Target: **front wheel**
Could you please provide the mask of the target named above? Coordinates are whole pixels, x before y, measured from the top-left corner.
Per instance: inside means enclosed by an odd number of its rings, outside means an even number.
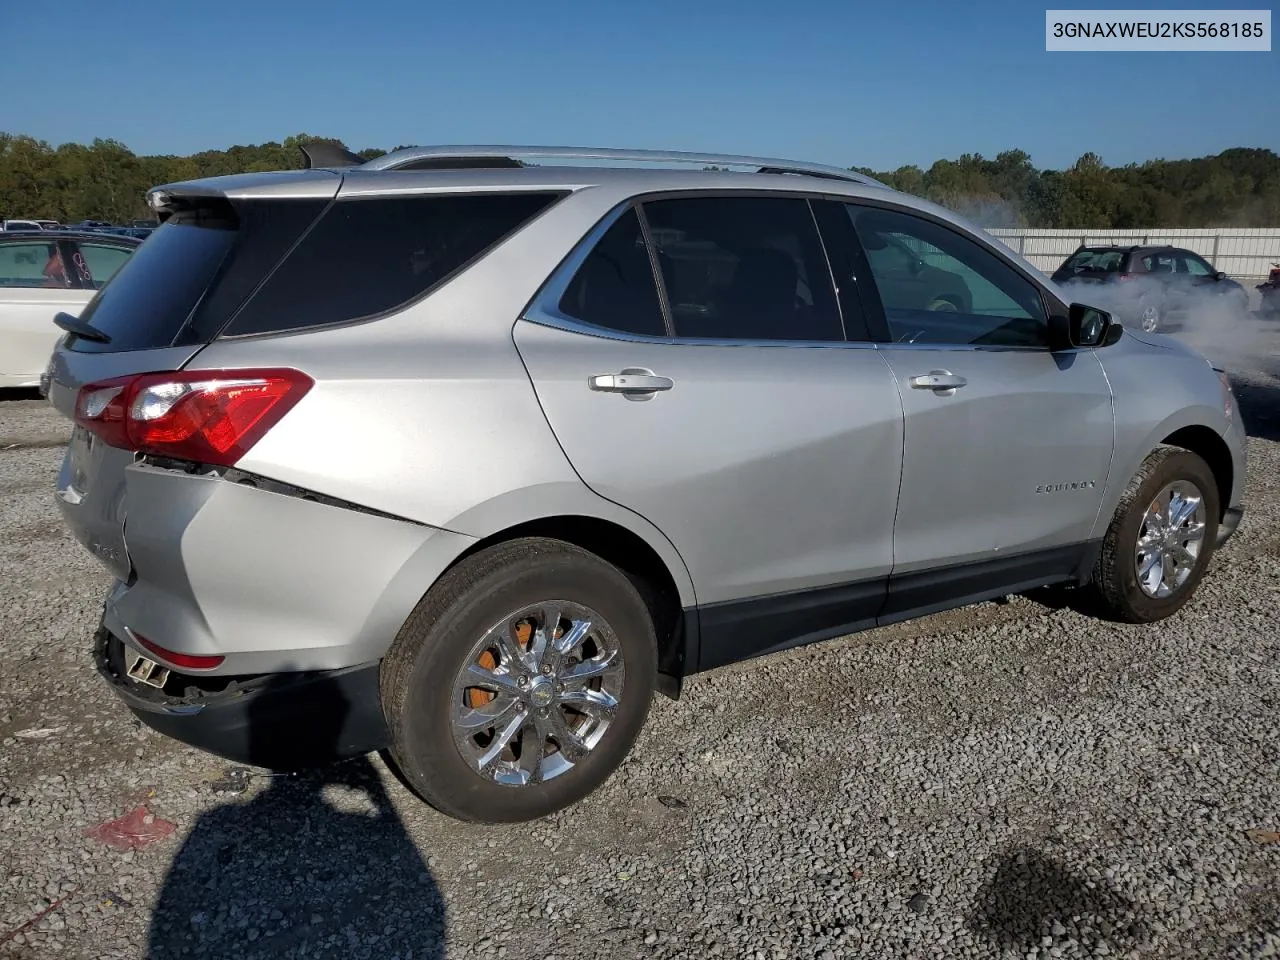
[[[383,663],[382,700],[392,735],[391,756],[410,787],[436,809],[460,820],[485,823],[518,822],[542,817],[582,799],[606,780],[628,754],[646,719],[656,680],[656,641],[652,621],[643,599],[625,575],[599,558],[566,542],[528,537],[488,548],[459,563],[429,592],[405,624]]]
[[[1149,623],[1172,615],[1191,598],[1207,567],[1214,548],[1220,516],[1219,494],[1214,476],[1203,459],[1190,451],[1165,446],[1150,454],[1126,488],[1104,538],[1102,549],[1094,570],[1091,584],[1108,614],[1130,623]]]
[[[1139,308],[1139,326],[1144,332],[1153,333],[1159,329],[1161,316],[1159,306],[1153,301],[1144,301]]]

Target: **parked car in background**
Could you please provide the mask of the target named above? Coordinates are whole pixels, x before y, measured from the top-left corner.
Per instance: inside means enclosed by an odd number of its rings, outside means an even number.
[[[76,316],[131,255],[141,242],[133,238],[91,233],[37,230],[0,233],[0,387],[37,387],[55,344],[63,332],[53,322],[59,311]]]
[[[44,227],[39,220],[25,220],[11,219],[3,221],[0,227],[0,231],[7,232],[19,232],[42,231]]]
[[[1147,332],[1176,330],[1182,328],[1197,306],[1223,304],[1245,317],[1248,310],[1248,294],[1242,285],[1192,251],[1172,246],[1132,246],[1099,245],[1079,247],[1050,277],[1070,292],[1082,286],[1106,285],[1107,293],[1079,293],[1083,299],[1092,296],[1098,305],[1113,310],[1123,322],[1135,324]]]
[[[156,730],[244,763],[282,768],[385,747],[416,793],[452,817],[489,822],[539,818],[586,796],[625,759],[645,721],[655,688],[675,697],[682,677],[767,653],[1051,583],[1086,589],[1112,618],[1150,624],[1180,610],[1241,518],[1246,443],[1229,382],[1200,355],[1170,338],[1121,328],[1107,313],[1070,301],[1032,265],[953,212],[844,169],[755,158],[545,148],[408,148],[365,163],[171,183],[149,194],[166,221],[58,342],[49,370],[49,401],[75,425],[55,490],[68,529],[113,575],[93,649],[99,672],[132,711]],[[750,167],[746,173],[591,166],[590,161],[663,160]],[[523,166],[524,155],[580,164]]]

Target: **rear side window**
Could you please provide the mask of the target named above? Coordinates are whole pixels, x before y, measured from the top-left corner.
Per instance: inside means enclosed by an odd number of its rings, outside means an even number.
[[[106,283],[125,263],[135,248],[85,242],[79,242],[77,246],[78,266],[85,278],[86,284],[100,290]]]
[[[843,341],[844,332],[823,247],[807,201],[801,198],[728,196],[685,198],[647,202],[644,206],[668,299],[676,338],[770,341]]]
[[[225,336],[248,335],[308,328],[372,317],[397,309],[432,290],[558,200],[561,194],[543,192],[528,194],[484,194],[405,196],[344,200],[334,203],[225,329]]]
[[[561,312],[570,317],[600,327],[638,335],[665,336],[666,332],[650,258],[636,211],[632,208],[627,210],[608,230],[584,261],[567,288],[558,305]]]
[[[1071,271],[1108,272],[1120,271],[1124,257],[1124,251],[1118,250],[1081,250],[1072,255],[1063,267]]]

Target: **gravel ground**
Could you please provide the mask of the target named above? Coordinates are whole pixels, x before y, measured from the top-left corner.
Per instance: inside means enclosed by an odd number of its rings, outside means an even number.
[[[374,756],[307,777],[273,778],[236,768],[141,729],[96,678],[85,651],[108,578],[60,527],[50,493],[67,428],[38,400],[0,402],[0,887],[0,957],[254,956],[591,958],[662,957],[1280,957],[1280,844],[1256,830],[1280,831],[1280,638],[1275,627],[1280,581],[1280,379],[1258,370],[1239,381],[1251,433],[1248,514],[1241,533],[1216,560],[1196,600],[1177,617],[1149,629],[1094,622],[1045,598],[1011,598],[775,656],[693,679],[679,704],[659,698],[635,754],[605,787],[576,808],[534,825],[484,829],[456,824],[416,802]],[[139,804],[177,826],[174,834],[129,854],[115,851],[84,831]]]

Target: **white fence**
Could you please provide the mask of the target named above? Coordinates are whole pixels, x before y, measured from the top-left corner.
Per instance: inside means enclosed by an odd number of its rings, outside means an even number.
[[[986,231],[1025,257],[1040,270],[1050,274],[1081,244],[1167,244],[1191,250],[1201,255],[1215,267],[1238,279],[1265,279],[1272,264],[1280,262],[1280,228],[1191,228],[1087,231],[1070,229],[991,228]]]

